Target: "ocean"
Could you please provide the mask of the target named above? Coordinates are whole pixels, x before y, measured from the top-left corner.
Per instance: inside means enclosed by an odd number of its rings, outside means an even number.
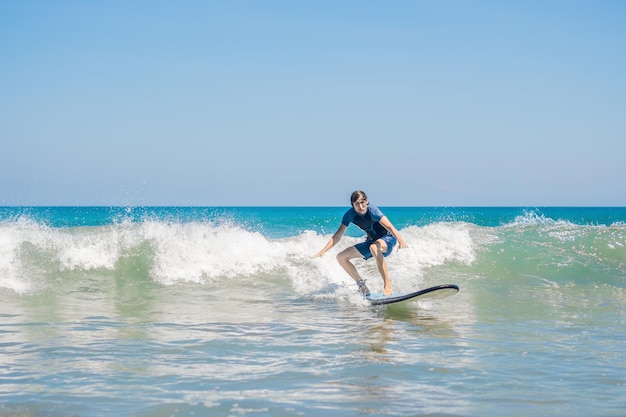
[[[394,293],[406,292],[440,284],[457,284],[461,291],[447,298],[379,307],[370,306],[335,260],[336,252],[363,239],[360,231],[351,225],[344,239],[323,258],[312,259],[334,233],[347,207],[0,207],[0,416],[495,416],[624,416],[626,409],[626,208],[514,208],[384,207],[380,207],[399,230],[410,248],[394,251],[387,260]],[[382,282],[373,260],[355,262],[371,290],[382,292]]]

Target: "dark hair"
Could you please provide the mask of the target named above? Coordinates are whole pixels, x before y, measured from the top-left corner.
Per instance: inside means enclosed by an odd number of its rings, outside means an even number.
[[[364,192],[360,190],[356,190],[351,194],[351,198],[350,199],[352,204],[361,198],[363,198],[366,200],[367,200],[367,196]]]

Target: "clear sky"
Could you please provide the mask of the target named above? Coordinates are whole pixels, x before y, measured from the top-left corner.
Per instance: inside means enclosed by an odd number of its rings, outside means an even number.
[[[626,205],[626,0],[512,1],[382,1],[200,0],[22,1],[0,0],[0,205],[334,205],[345,206],[353,189],[364,189],[376,205],[441,206]]]

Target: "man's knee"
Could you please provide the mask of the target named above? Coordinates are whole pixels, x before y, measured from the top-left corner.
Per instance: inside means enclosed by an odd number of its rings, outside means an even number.
[[[375,242],[371,244],[369,248],[371,253],[374,257],[377,257],[381,255],[382,253],[382,251],[379,243],[377,242]]]
[[[336,255],[336,258],[339,263],[343,265],[344,263],[348,262],[350,258],[347,252],[344,250]]]
[[[344,258],[343,259],[342,253],[338,253],[336,256],[336,260],[341,264]]]

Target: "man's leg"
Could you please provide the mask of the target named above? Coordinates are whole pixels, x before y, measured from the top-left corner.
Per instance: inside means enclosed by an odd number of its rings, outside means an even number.
[[[384,282],[384,295],[392,295],[392,290],[387,269],[386,262],[385,258],[383,254],[387,251],[387,243],[380,239],[370,245],[370,250],[377,263],[378,270]]]
[[[364,296],[369,294],[370,292],[351,260],[354,259],[363,257],[359,251],[353,246],[344,250],[338,254],[336,258],[339,263],[344,269],[355,281],[359,285],[359,289]]]

